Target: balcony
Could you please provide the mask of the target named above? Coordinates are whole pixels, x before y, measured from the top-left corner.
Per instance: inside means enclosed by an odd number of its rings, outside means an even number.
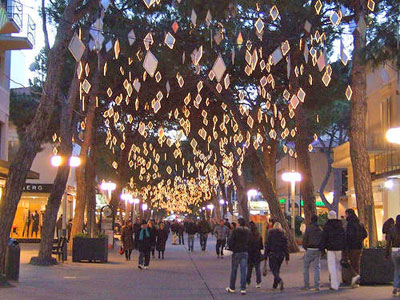
[[[2,0],[0,4],[0,46],[2,50],[13,50],[32,49],[35,43],[35,35],[36,25],[33,20],[29,15],[24,15],[23,4],[18,0]],[[6,10],[3,5],[7,4]],[[16,34],[18,35],[11,35]]]
[[[373,175],[375,180],[375,178],[381,178],[398,174],[400,173],[400,150],[388,150],[384,152],[379,154],[375,154],[374,157],[374,165],[375,171]]]

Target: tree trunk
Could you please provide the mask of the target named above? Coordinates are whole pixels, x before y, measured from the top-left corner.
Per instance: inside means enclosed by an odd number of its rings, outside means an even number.
[[[235,170],[233,173],[233,179],[235,183],[235,185],[237,189],[237,200],[239,212],[239,214],[245,221],[247,224],[250,220],[250,216],[248,206],[248,199],[246,190],[245,181],[243,175],[239,176]]]
[[[280,205],[276,196],[276,192],[272,184],[268,178],[255,151],[250,151],[249,157],[251,160],[252,165],[252,169],[254,173],[254,178],[256,184],[263,196],[268,202],[269,209],[274,220],[278,221],[282,226],[285,232],[288,239],[288,245],[290,252],[298,252],[299,250],[296,240],[282,211]]]
[[[310,139],[310,135],[306,126],[308,121],[304,109],[302,105],[300,105],[296,113],[296,124],[297,128],[296,139],[296,145],[297,159],[299,171],[302,175],[302,180],[300,183],[300,189],[304,205],[305,223],[310,225],[312,215],[316,215],[316,209],[314,189],[313,180],[311,169],[311,165],[308,147],[312,139]]]
[[[226,199],[228,202],[228,206],[229,212],[230,212],[232,216],[233,214],[233,207],[232,200],[233,186],[231,185],[230,184],[227,188],[227,199]]]
[[[370,162],[367,150],[366,139],[366,123],[367,109],[366,86],[366,68],[362,61],[361,52],[365,46],[365,33],[362,35],[357,27],[353,32],[354,45],[351,76],[352,90],[353,91],[351,104],[349,137],[350,139],[350,152],[354,178],[354,185],[356,197],[358,213],[361,221],[366,227],[369,233],[370,247],[374,245],[377,240],[377,233],[374,203],[370,170]],[[365,1],[358,0],[355,5],[355,18],[356,22],[365,17],[366,13]],[[370,215],[370,210],[373,213]]]
[[[218,199],[217,194],[214,190],[212,197],[212,199],[214,204],[215,210],[214,208],[215,214],[215,218],[218,222],[219,221],[222,219],[221,216],[221,207],[219,201],[219,197]]]
[[[57,264],[57,260],[52,257],[52,250],[54,237],[54,233],[59,209],[66,187],[68,180],[70,171],[70,167],[66,160],[72,155],[72,129],[73,109],[78,95],[79,87],[79,83],[75,73],[70,86],[66,103],[64,103],[62,99],[60,99],[61,107],[60,132],[61,142],[60,149],[58,153],[63,158],[65,163],[59,167],[53,185],[51,193],[49,197],[44,216],[39,253],[38,257],[32,257],[30,264],[46,266]]]
[[[96,225],[96,215],[95,217],[96,211],[96,168],[97,152],[94,150],[95,144],[93,142],[92,147],[91,155],[89,157],[85,172],[87,189],[86,210],[87,208],[87,220],[88,232],[91,237],[94,237],[97,226]]]
[[[0,273],[2,273],[4,262],[7,244],[11,228],[26,179],[29,170],[37,153],[40,149],[41,144],[45,137],[47,128],[54,108],[55,100],[58,94],[60,83],[67,47],[73,33],[72,28],[76,8],[82,3],[82,0],[70,0],[62,16],[53,47],[49,51],[47,66],[47,75],[40,101],[35,116],[27,130],[15,157],[10,164],[9,172],[5,188],[0,205]]]
[[[82,163],[76,170],[76,178],[77,188],[75,212],[71,232],[72,237],[77,234],[82,232],[84,223],[84,219],[87,195],[88,189],[87,191],[85,170],[89,155],[89,150],[92,144],[92,139],[94,131],[94,122],[96,107],[96,100],[97,92],[99,87],[100,77],[102,73],[102,61],[100,53],[98,56],[98,64],[94,74],[90,100],[88,106],[88,110],[86,118],[84,140],[81,146],[80,158]],[[69,245],[70,249],[72,249],[72,241]]]
[[[263,166],[267,177],[270,181],[273,186],[274,190],[276,190],[276,158],[277,154],[278,142],[275,138],[271,140],[269,146],[267,143],[266,139],[264,139],[263,144]]]

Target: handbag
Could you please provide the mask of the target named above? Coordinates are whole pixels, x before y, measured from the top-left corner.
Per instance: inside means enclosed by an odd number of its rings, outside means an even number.
[[[125,254],[124,253],[124,250],[122,246],[120,246],[119,249],[118,253],[121,255]]]
[[[267,275],[268,271],[267,260],[264,260],[263,273],[262,274],[265,278]]]

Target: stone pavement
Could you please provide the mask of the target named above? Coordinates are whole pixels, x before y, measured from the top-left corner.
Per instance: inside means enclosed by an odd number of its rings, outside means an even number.
[[[327,284],[328,280],[326,261],[323,261],[321,280],[323,289],[319,292],[311,292],[299,291],[303,281],[302,270],[302,253],[292,255],[289,265],[283,265],[281,275],[285,283],[285,291],[272,291],[272,274],[268,273],[267,277],[263,277],[262,289],[255,289],[254,284],[248,288],[248,294],[244,296],[239,294],[239,273],[236,294],[227,294],[224,289],[228,285],[231,261],[228,253],[226,259],[217,259],[214,250],[216,240],[210,237],[207,252],[199,251],[199,241],[195,240],[195,252],[189,254],[184,246],[172,246],[169,238],[165,260],[156,259],[151,261],[149,270],[138,270],[137,265],[138,252],[133,251],[133,260],[128,262],[114,250],[109,255],[109,263],[105,264],[68,262],[52,267],[44,267],[32,266],[28,264],[30,257],[37,255],[38,245],[26,244],[21,245],[22,251],[20,281],[16,283],[14,288],[0,289],[0,296],[1,300],[82,299],[123,299],[136,300],[147,299],[165,300],[172,299],[176,300],[249,299],[253,300],[270,299],[391,299],[392,288],[388,286],[368,287],[361,287],[357,289],[344,288],[339,291],[330,291]]]

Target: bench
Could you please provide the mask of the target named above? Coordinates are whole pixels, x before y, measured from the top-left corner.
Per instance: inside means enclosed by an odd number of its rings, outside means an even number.
[[[53,246],[52,250],[52,254],[58,255],[58,260],[64,262],[64,249],[66,241],[66,238],[62,237],[58,239],[57,244],[58,245]]]

